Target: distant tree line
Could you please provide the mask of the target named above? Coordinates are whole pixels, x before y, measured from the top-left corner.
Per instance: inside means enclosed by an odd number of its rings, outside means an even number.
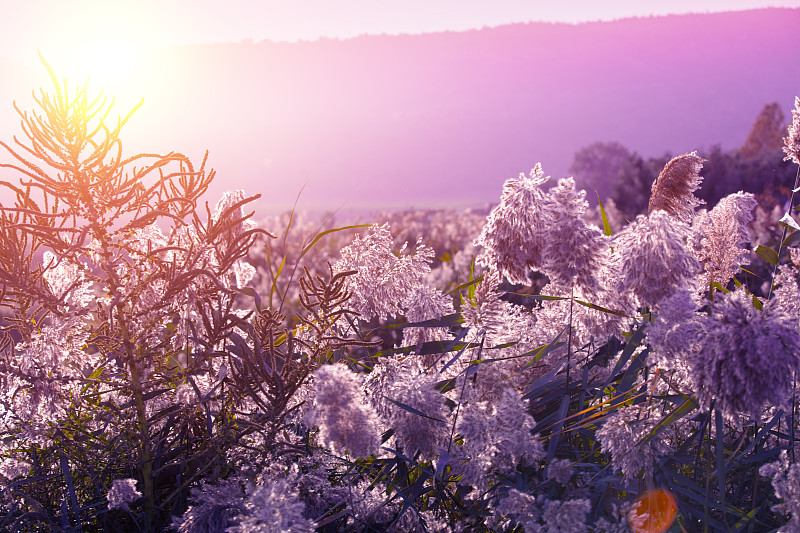
[[[796,170],[789,162],[783,160],[782,137],[786,130],[783,111],[776,102],[764,106],[756,120],[745,142],[741,147],[725,152],[718,144],[697,153],[706,160],[702,173],[704,180],[698,195],[708,205],[713,206],[726,195],[740,191],[750,192],[756,195],[761,206],[767,208],[783,203],[788,199],[790,191],[787,185],[793,183]],[[581,149],[575,155],[570,171],[588,190],[595,189],[601,198],[611,198],[628,220],[646,211],[652,183],[672,154],[646,158],[617,142],[596,142]]]

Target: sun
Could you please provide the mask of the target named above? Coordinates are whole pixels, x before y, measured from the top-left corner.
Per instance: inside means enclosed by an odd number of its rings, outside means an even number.
[[[47,36],[38,47],[41,54],[59,76],[65,77],[73,83],[78,84],[88,82],[91,87],[107,90],[119,90],[130,84],[130,78],[140,57],[151,45],[143,15],[123,3],[89,1],[72,4],[71,10],[63,7],[47,21]]]
[[[99,22],[95,24],[85,20],[86,26],[79,31],[56,38],[42,47],[41,52],[54,67],[69,77],[82,78],[98,78],[98,81],[120,76],[132,67],[137,56],[145,49],[146,45],[121,27],[110,28]]]
[[[74,81],[90,80],[93,85],[99,84],[104,85],[125,76],[134,66],[140,52],[132,43],[114,42],[99,39],[91,42],[73,43],[65,48],[42,51],[44,57],[60,73]]]

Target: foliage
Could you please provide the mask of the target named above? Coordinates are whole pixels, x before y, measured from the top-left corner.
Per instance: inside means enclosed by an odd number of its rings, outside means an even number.
[[[0,527],[10,531],[502,531],[770,531],[798,524],[796,375],[800,361],[799,229],[791,214],[761,210],[750,192],[731,193],[695,211],[704,158],[694,153],[663,161],[643,202],[651,211],[615,228],[602,207],[603,230],[586,222],[588,203],[571,178],[549,188],[541,165],[505,184],[500,202],[479,225],[472,214],[429,215],[435,244],[427,245],[410,217],[398,214],[392,223],[336,228],[329,220],[313,226],[291,211],[272,234],[252,223],[243,191],[226,193],[213,210],[197,206],[214,174],[178,153],[122,156],[120,130],[131,115],[108,127],[109,107],[82,88],[72,92],[51,73],[55,94],[39,93],[37,113],[20,112],[26,139],[2,144],[13,160],[0,166],[19,180],[1,182],[16,200],[0,207],[0,306],[4,311],[0,366]],[[644,187],[645,164],[615,148],[621,168],[636,169]],[[766,290],[754,293],[752,268],[760,259]]]
[[[698,155],[705,160],[703,167],[704,184],[697,192],[697,196],[709,206],[714,206],[725,196],[740,191],[756,194],[762,207],[768,210],[784,201],[794,177],[795,167],[791,162],[791,157],[784,158],[783,137],[786,130],[783,114],[777,102],[765,106],[756,119],[752,129],[745,142],[740,148],[724,151],[718,144],[698,150]],[[627,220],[633,220],[637,215],[646,211],[651,190],[651,185],[672,156],[668,154],[655,157],[644,157],[615,142],[598,142],[584,147],[576,153],[570,169],[583,186],[598,191],[604,204],[606,196],[612,200]]]

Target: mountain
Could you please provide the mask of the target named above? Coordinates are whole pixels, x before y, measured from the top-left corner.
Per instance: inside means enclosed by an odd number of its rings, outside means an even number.
[[[290,43],[252,42],[177,47],[149,52],[117,88],[146,102],[123,131],[126,151],[181,151],[199,160],[208,148],[210,165],[219,171],[209,198],[212,204],[223,189],[238,188],[263,195],[259,211],[289,209],[303,186],[300,207],[357,209],[405,206],[478,204],[498,201],[503,181],[529,170],[540,160],[547,175],[565,176],[575,151],[595,141],[617,141],[645,156],[684,152],[720,143],[727,150],[741,145],[765,103],[778,101],[787,116],[800,89],[798,58],[800,9],[772,8],[748,11],[641,18],[579,24],[526,23],[468,31]],[[0,83],[0,118],[4,140],[20,132],[10,115],[12,99],[27,107],[31,88],[20,89],[21,80],[42,79],[41,73],[16,74],[14,84]],[[9,81],[9,62],[0,62],[1,79]]]

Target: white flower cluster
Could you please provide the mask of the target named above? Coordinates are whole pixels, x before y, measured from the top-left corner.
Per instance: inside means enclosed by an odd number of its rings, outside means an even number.
[[[612,464],[615,471],[621,472],[626,483],[630,482],[641,473],[647,479],[652,478],[653,462],[657,457],[666,451],[657,438],[643,445],[639,445],[639,441],[644,438],[657,422],[655,415],[649,414],[643,406],[629,406],[617,410],[603,425],[597,432],[597,436],[601,444],[602,451],[611,454]]]
[[[780,529],[780,533],[787,533],[800,531],[800,464],[791,462],[787,451],[783,449],[778,461],[764,465],[760,468],[759,473],[763,476],[770,478],[777,498],[783,501],[772,509],[778,512],[790,515],[790,521]]]
[[[136,490],[136,479],[117,479],[113,481],[111,489],[107,493],[108,509],[121,509],[126,511],[130,511],[129,504],[137,500],[142,497],[142,493]]]
[[[315,373],[313,386],[315,391],[314,403],[305,420],[308,424],[319,428],[319,441],[336,452],[349,452],[356,457],[366,457],[377,451],[379,430],[377,416],[371,406],[363,402],[360,390],[361,377],[342,364],[322,365]]]
[[[783,149],[786,154],[785,160],[791,160],[800,166],[800,97],[795,97],[795,104],[792,113],[793,120],[789,126],[786,138],[784,140],[784,147]]]

